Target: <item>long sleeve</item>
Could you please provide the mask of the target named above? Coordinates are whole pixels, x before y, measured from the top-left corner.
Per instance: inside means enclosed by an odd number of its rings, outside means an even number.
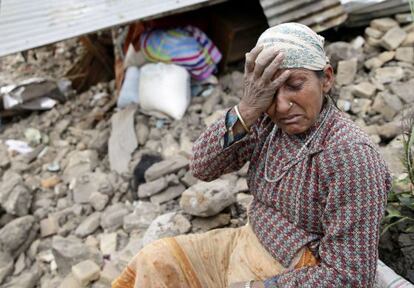
[[[226,125],[226,117],[231,111],[229,110],[226,115],[219,119],[204,132],[201,135],[193,145],[193,154],[190,163],[190,170],[195,177],[205,181],[211,181],[224,174],[240,169],[250,158],[256,143],[257,133],[256,124],[252,126],[252,132],[241,137],[235,137],[234,141],[229,141],[228,146],[225,145],[225,141],[228,137],[229,129]]]
[[[275,283],[270,287],[361,287],[366,288],[373,287],[375,277],[378,255],[378,246],[380,222],[383,216],[387,194],[391,186],[391,180],[388,170],[381,157],[373,148],[364,144],[350,144],[325,154],[322,158],[319,169],[320,177],[320,188],[328,192],[322,220],[324,234],[320,241],[318,253],[320,257],[320,263],[316,266],[286,272],[275,277]]]

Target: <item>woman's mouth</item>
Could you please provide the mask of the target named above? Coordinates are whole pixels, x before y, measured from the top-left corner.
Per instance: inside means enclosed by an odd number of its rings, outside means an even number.
[[[299,121],[302,117],[302,115],[298,114],[294,114],[296,115],[287,116],[289,117],[284,117],[280,119],[280,122],[286,125],[293,124],[299,122]]]

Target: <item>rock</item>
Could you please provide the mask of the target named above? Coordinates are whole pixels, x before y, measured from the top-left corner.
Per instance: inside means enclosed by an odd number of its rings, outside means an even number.
[[[156,163],[147,169],[145,173],[145,177],[146,181],[152,181],[157,179],[167,174],[175,173],[176,172],[183,168],[188,168],[189,163],[188,159],[185,158],[180,156],[176,156],[157,163]]]
[[[163,138],[161,141],[162,147],[162,154],[164,158],[167,158],[172,157],[176,155],[180,152],[180,146],[171,133],[167,133]]]
[[[0,251],[6,251],[11,254],[15,252],[22,246],[27,243],[30,239],[29,235],[31,234],[31,230],[35,230],[35,218],[29,214],[28,216],[24,216],[11,221],[4,226],[0,231]],[[31,241],[30,243],[26,246],[30,245]],[[33,239],[30,240],[33,241]]]
[[[191,224],[183,215],[176,212],[171,212],[159,216],[154,220],[148,228],[143,237],[143,244],[144,246],[156,240],[166,237],[172,237],[183,234],[187,233],[191,228]]]
[[[0,143],[0,168],[3,169],[7,169],[10,165],[10,160],[7,146]]]
[[[381,61],[378,57],[374,57],[372,58],[371,58],[366,61],[365,61],[364,65],[366,68],[371,70],[374,69],[380,68],[384,63],[385,62]]]
[[[128,213],[129,215],[129,210],[127,209],[123,203],[118,203],[106,208],[106,209],[102,214],[101,220],[101,224],[102,228],[110,232],[115,230],[123,225],[123,219]]]
[[[159,216],[160,212],[159,206],[150,202],[138,201],[135,207],[134,212],[124,217],[123,227],[126,232],[130,232],[134,230],[142,230],[147,229],[155,218]]]
[[[414,87],[414,79],[412,79],[407,82],[395,82],[390,84],[390,88],[393,93],[395,94],[406,103],[410,103],[414,102],[414,95],[413,91]]]
[[[101,270],[99,281],[105,284],[109,287],[114,280],[120,275],[122,271],[121,271],[111,262],[107,262],[109,263],[106,263],[102,271]]]
[[[184,191],[181,197],[180,204],[181,208],[187,213],[196,216],[207,217],[216,215],[224,209],[234,203],[236,200],[231,182],[226,180],[218,179],[211,182],[200,182],[196,184]]]
[[[116,251],[117,247],[118,234],[115,232],[113,233],[105,233],[100,235],[100,248],[101,252],[104,256],[107,255],[111,255]]]
[[[97,211],[102,211],[106,206],[109,200],[109,196],[108,195],[97,192],[93,192],[90,197],[89,200],[90,205]]]
[[[380,92],[377,96],[372,107],[374,111],[381,113],[385,118],[387,121],[391,121],[398,112],[402,109],[403,105],[400,99],[395,95],[385,92]]]
[[[131,155],[138,145],[137,138],[135,134],[134,117],[137,107],[136,105],[129,105],[128,107],[113,114],[111,120],[111,133],[108,144],[108,150],[110,166],[111,170],[114,170],[120,174],[129,171],[129,163],[131,159]]]
[[[378,60],[379,58],[382,62],[384,64],[394,59],[396,52],[394,51],[387,51],[383,52],[378,55]]]
[[[10,275],[12,274],[14,265],[13,258],[6,252],[4,252],[0,251],[0,284]]]
[[[375,95],[376,89],[376,87],[370,83],[368,82],[362,82],[354,86],[353,93],[353,94],[358,97],[365,98],[371,98]]]
[[[215,87],[213,92],[207,99],[204,103],[202,109],[206,114],[207,115],[209,115],[213,113],[215,106],[219,104],[221,101],[221,90],[219,87]]]
[[[86,287],[89,283],[99,279],[100,275],[100,267],[94,262],[90,260],[85,260],[73,266],[72,266],[71,270],[74,278],[84,287]]]
[[[402,68],[400,67],[383,67],[385,68],[380,68],[375,70],[375,77],[377,81],[383,84],[387,84],[393,82],[401,80],[404,76],[404,72]]]
[[[168,182],[166,178],[162,177],[150,182],[149,182],[139,185],[137,193],[139,198],[146,198],[161,192],[163,190],[168,187]]]
[[[44,179],[41,180],[41,187],[45,189],[51,189],[55,187],[55,186],[61,182],[61,179],[57,176],[56,175],[48,178]]]
[[[412,33],[408,33],[407,36],[401,45],[403,47],[412,47],[414,44],[414,32],[410,32]]]
[[[75,278],[72,273],[69,273],[63,280],[61,284],[60,284],[58,288],[83,288],[83,287]]]
[[[74,179],[93,171],[97,167],[98,163],[98,153],[94,150],[89,150],[79,151],[75,150],[68,154],[67,158],[69,161],[63,173],[63,178],[65,182],[69,183]]]
[[[410,23],[414,21],[412,14],[408,13],[405,13],[401,14],[396,14],[395,17],[398,22],[398,23],[403,24]]]
[[[352,83],[355,77],[357,70],[357,59],[353,58],[355,59],[339,61],[338,63],[337,76],[336,80],[338,84],[338,85],[342,86],[347,85]]]
[[[42,237],[47,237],[53,235],[57,233],[59,229],[59,224],[56,218],[52,216],[49,216],[48,218],[41,220],[40,225],[41,238]]]
[[[346,42],[340,42],[342,41],[338,42],[335,42],[331,44],[326,47],[326,53],[330,60],[330,62],[334,69],[336,69],[338,65],[338,62],[341,61],[355,58],[362,63],[364,61],[364,57],[363,53],[356,49],[350,44]]]
[[[26,258],[24,253],[23,253],[19,255],[16,261],[14,266],[14,270],[13,275],[15,276],[20,274],[26,267],[25,260]]]
[[[57,270],[60,275],[67,275],[71,271],[71,267],[82,261],[87,260],[91,260],[100,265],[104,262],[102,256],[96,248],[91,247],[84,244],[77,238],[71,237],[64,238],[60,236],[54,236],[52,243],[52,252],[57,265]]]
[[[186,189],[184,185],[180,184],[178,185],[168,187],[165,191],[164,191],[156,195],[151,196],[150,201],[155,204],[162,204],[166,202],[174,199],[180,196]]]
[[[248,184],[247,183],[247,179],[245,178],[239,178],[236,183],[235,189],[234,193],[244,192],[248,192],[249,190]]]
[[[395,59],[399,61],[409,62],[410,63],[414,63],[414,47],[401,47],[396,50],[396,52]]]
[[[99,227],[100,226],[101,214],[100,212],[95,212],[88,216],[76,229],[75,234],[79,237],[83,238],[95,232]]]
[[[402,127],[401,122],[397,121],[393,121],[393,122],[386,123],[382,125],[378,126],[378,133],[382,138],[391,139],[395,138],[398,135],[402,133]]]
[[[98,151],[98,153],[102,154],[107,152],[108,145],[108,141],[110,136],[110,132],[109,129],[106,129],[102,131],[99,131],[92,137],[87,146],[88,146],[88,149],[92,149]]]
[[[187,188],[197,183],[198,181],[198,179],[193,176],[190,171],[187,171],[185,175],[181,179],[181,181]]]
[[[216,111],[211,115],[203,119],[205,125],[208,127],[210,126],[218,120],[223,118],[227,111],[227,109],[222,109],[224,110],[220,110]]]
[[[27,215],[31,206],[32,202],[32,194],[24,183],[22,177],[18,174],[11,170],[9,170],[4,173],[0,187],[0,203],[3,208],[10,214],[14,215],[21,216]]]
[[[386,146],[382,147],[378,147],[381,154],[384,158],[390,170],[393,175],[398,175],[403,173],[407,171],[406,170],[401,160],[401,155],[403,155],[403,146],[400,135],[398,136]]]
[[[137,140],[139,144],[139,145],[143,146],[147,142],[149,134],[149,130],[148,126],[144,123],[138,122],[136,126],[136,130]]]
[[[237,204],[241,206],[247,211],[249,206],[253,199],[253,196],[249,194],[243,193],[238,193],[236,197]]]
[[[71,187],[73,191],[73,199],[75,203],[79,203],[81,204],[85,203],[89,203],[89,199],[94,192],[100,192],[106,194],[112,195],[113,189],[112,185],[108,178],[108,175],[101,172],[94,172],[90,173],[86,173],[78,177],[71,183]]]
[[[385,34],[381,39],[381,46],[388,50],[394,50],[400,46],[405,39],[407,35],[407,34],[404,30],[399,27],[395,27],[386,32]]]
[[[6,283],[1,287],[5,288],[35,288],[38,281],[41,275],[39,271],[34,270],[32,271],[28,271],[11,280],[10,282]]]
[[[354,99],[352,102],[351,108],[351,112],[362,117],[363,117],[367,114],[371,107],[372,100],[361,98],[357,99]]]
[[[391,18],[387,18],[380,18],[372,20],[370,24],[371,27],[380,31],[385,32],[386,32],[395,27],[397,27],[399,26],[398,22]]]
[[[365,35],[376,39],[380,39],[384,34],[384,32],[371,27],[367,27],[365,30]]]
[[[222,213],[215,216],[204,218],[195,218],[192,222],[192,231],[196,233],[197,232],[206,232],[210,230],[228,225],[230,222],[230,214]]]

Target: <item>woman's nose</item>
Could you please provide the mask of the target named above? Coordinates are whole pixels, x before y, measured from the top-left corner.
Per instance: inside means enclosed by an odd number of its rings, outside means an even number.
[[[281,93],[278,93],[277,98],[276,96],[277,106],[277,112],[281,114],[285,114],[288,112],[292,105],[290,104],[292,103],[289,98],[290,97],[287,97]]]

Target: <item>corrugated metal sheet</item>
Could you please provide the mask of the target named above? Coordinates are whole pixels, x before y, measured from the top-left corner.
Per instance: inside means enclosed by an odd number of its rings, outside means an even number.
[[[347,15],[339,0],[293,0],[289,1],[285,0],[260,0],[261,5],[268,20],[269,25],[272,26],[282,23],[289,22],[299,22],[309,26],[317,32],[319,32],[338,25],[346,21]]]
[[[67,0],[63,1],[55,0],[0,0],[0,56],[36,47],[114,26],[157,15],[202,5],[210,5],[225,0]]]
[[[394,15],[400,13],[406,13],[410,12],[409,0],[368,0],[341,0],[345,8],[348,12],[350,17],[347,21],[347,26],[363,26],[368,24],[371,20],[375,18],[386,17]]]

